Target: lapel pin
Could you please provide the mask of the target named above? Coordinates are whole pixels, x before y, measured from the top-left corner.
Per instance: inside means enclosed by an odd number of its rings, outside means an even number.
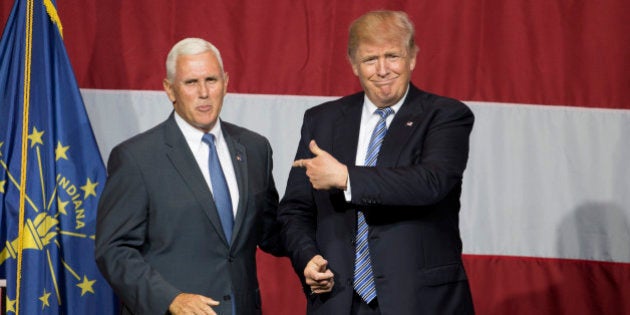
[[[242,159],[240,155],[241,154],[237,154],[236,156],[236,160],[239,161],[243,160]]]
[[[410,127],[414,124],[413,123],[412,121],[408,121],[407,123],[406,121],[406,126],[409,127]]]

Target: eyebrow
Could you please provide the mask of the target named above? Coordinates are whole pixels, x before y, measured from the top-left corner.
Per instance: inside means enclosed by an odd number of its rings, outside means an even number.
[[[204,78],[202,80],[206,81],[209,80],[219,80],[220,76],[215,75],[211,75]],[[189,78],[191,79],[185,79],[181,81],[185,83],[190,83],[197,82],[201,79],[197,78]]]

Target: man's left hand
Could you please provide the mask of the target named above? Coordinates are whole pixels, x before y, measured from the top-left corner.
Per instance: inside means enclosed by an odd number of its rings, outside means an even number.
[[[348,174],[347,166],[341,163],[331,155],[317,146],[315,140],[311,140],[309,144],[309,149],[315,156],[314,158],[297,160],[293,162],[293,167],[302,167],[306,169],[306,174],[309,178],[314,188],[320,190],[327,190],[334,188],[345,190],[347,186]]]

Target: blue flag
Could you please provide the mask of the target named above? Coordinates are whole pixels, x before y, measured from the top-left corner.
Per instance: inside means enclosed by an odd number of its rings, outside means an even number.
[[[100,274],[94,261],[94,241],[97,204],[106,179],[106,173],[62,39],[62,25],[57,13],[54,0],[16,0],[0,43],[0,278],[6,279],[6,314],[112,314],[117,312],[118,303],[110,287]]]

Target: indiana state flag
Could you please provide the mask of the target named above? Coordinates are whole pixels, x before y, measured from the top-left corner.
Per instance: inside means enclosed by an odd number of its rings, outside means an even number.
[[[106,179],[106,174],[62,39],[62,25],[58,16],[54,0],[16,0],[0,43],[0,278],[6,279],[6,301],[2,301],[8,314],[114,314],[119,306],[113,293],[97,269],[93,256],[97,203]]]

